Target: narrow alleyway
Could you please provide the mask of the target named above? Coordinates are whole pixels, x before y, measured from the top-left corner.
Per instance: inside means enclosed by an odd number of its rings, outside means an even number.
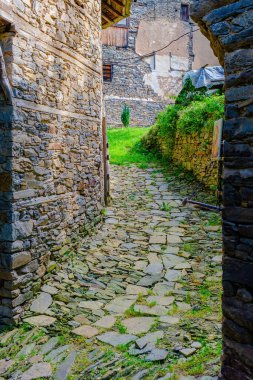
[[[131,380],[146,379],[216,379],[219,371],[221,313],[220,309],[221,251],[220,221],[216,214],[196,210],[190,207],[184,207],[180,204],[185,191],[177,177],[168,184],[159,170],[122,167],[113,166],[112,174],[113,205],[105,211],[105,222],[101,229],[76,247],[72,252],[62,252],[61,263],[52,262],[42,290],[27,310],[23,325],[1,335],[0,366],[1,379],[19,379],[26,380],[38,378],[99,380],[112,379]],[[171,371],[175,372],[175,376],[170,375]]]

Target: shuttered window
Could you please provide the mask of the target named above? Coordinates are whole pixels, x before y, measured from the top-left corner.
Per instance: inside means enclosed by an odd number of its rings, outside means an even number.
[[[185,4],[182,4],[181,7],[181,20],[188,22],[190,17],[189,14],[189,5]]]
[[[104,82],[110,82],[112,81],[113,69],[113,65],[109,64],[104,64],[103,67],[103,78]]]

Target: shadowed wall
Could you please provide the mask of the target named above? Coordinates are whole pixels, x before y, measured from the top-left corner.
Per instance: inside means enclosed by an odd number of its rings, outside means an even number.
[[[226,95],[226,118],[223,136],[224,144],[223,225],[224,256],[223,263],[223,285],[224,289],[223,302],[223,336],[224,350],[221,376],[221,380],[253,380],[253,374],[253,67],[253,0],[247,0],[236,1],[230,0],[194,0],[192,8],[192,15],[194,19],[201,27],[202,31],[211,41],[212,47],[224,66],[226,75],[225,89]]]

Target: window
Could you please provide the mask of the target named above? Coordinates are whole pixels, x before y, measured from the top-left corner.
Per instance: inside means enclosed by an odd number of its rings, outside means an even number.
[[[113,65],[111,64],[104,64],[103,67],[103,78],[104,82],[110,82],[112,81],[113,69]]]
[[[181,20],[188,22],[190,17],[189,14],[189,5],[185,4],[181,4]]]

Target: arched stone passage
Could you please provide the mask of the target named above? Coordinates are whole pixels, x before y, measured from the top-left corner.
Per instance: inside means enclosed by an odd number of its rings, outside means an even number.
[[[253,64],[253,0],[194,0],[192,7],[192,17],[200,26],[203,33],[210,39],[212,47],[224,66],[226,75],[225,87],[226,97],[226,109],[224,133],[224,175],[223,198],[224,205],[223,218],[223,240],[224,244],[223,277],[223,286],[224,290],[223,301],[223,334],[224,350],[221,374],[221,380],[253,380],[253,374]]]

